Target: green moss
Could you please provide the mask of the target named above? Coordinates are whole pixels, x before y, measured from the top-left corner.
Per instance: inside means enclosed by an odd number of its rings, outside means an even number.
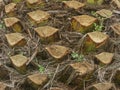
[[[19,67],[14,66],[19,73],[22,74],[26,74],[26,67],[24,66],[17,68]]]
[[[96,48],[95,44],[91,41],[90,42],[86,42],[84,47],[85,51],[85,52],[89,52],[97,50],[96,49]]]
[[[39,26],[42,26],[47,25],[48,21],[49,20],[45,20],[41,22],[37,25]]]
[[[89,4],[96,5],[101,5],[103,2],[103,0],[87,0],[88,5]]]
[[[87,3],[92,4],[94,4],[94,0],[87,0]]]
[[[93,24],[87,27],[82,26],[75,20],[73,20],[71,24],[72,28],[77,31],[83,34],[87,33],[91,31],[93,31],[94,25]]]
[[[22,1],[23,0],[12,0],[13,3],[18,3]]]
[[[12,27],[15,32],[22,32],[22,26],[18,23],[17,23],[12,26]]]
[[[98,0],[97,4],[100,5],[103,3],[103,0]]]
[[[36,4],[32,4],[32,5],[28,3],[26,4],[28,8],[36,9],[37,8],[44,8],[45,4],[46,3]]]

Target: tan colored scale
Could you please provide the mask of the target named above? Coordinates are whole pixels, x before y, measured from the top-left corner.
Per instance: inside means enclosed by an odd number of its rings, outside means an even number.
[[[96,12],[96,13],[105,18],[111,18],[113,13],[112,12],[112,11],[106,9],[102,9]]]
[[[28,2],[29,4],[33,4],[38,3],[42,0],[26,0],[26,2]]]
[[[10,58],[13,65],[16,69],[17,70],[19,70],[17,71],[23,74],[26,72],[26,64],[28,60],[28,58],[20,54],[12,56]]]
[[[62,88],[57,87],[54,87],[50,88],[50,90],[65,90]]]
[[[104,83],[99,83],[92,85],[92,87],[88,90],[109,90],[113,89],[113,85],[115,85],[113,83],[103,82]]]
[[[50,46],[49,46],[45,48],[52,57],[58,60],[59,59],[61,59],[66,56],[69,52],[69,48],[68,48],[64,46],[56,45],[52,45]]]
[[[10,18],[5,18],[4,20],[6,27],[11,28],[16,32],[22,32],[22,28],[23,29],[19,19],[15,17],[8,17]]]
[[[95,66],[85,61],[81,62],[78,62],[70,64],[64,69],[66,70],[63,70],[63,72],[61,76],[61,77],[60,81],[61,79],[63,83],[64,82],[68,84],[73,86],[73,87],[77,86],[77,88],[75,89],[79,90],[83,90],[83,80],[88,80],[92,78],[93,78],[92,75],[93,72],[95,68]]]
[[[51,87],[50,90],[71,90],[73,89],[63,86],[59,86],[61,87]],[[49,89],[48,88],[48,90],[49,90]]]
[[[2,6],[3,8],[5,4],[3,0],[0,0],[0,10],[2,10]]]
[[[74,69],[72,70],[74,70],[79,73],[80,76],[86,75],[88,73],[92,72],[94,69],[94,67],[90,64],[86,62],[82,62],[80,63],[76,63],[70,64],[70,67]]]
[[[108,35],[98,31],[96,31],[88,33],[85,39],[85,42],[84,47],[85,51],[89,51],[87,52],[92,51],[96,49],[99,48],[104,45],[105,45],[105,44],[107,41],[109,36]]]
[[[64,1],[62,2],[66,5],[64,6],[75,9],[79,9],[85,6],[85,4],[83,3],[81,3],[77,1]]]
[[[5,5],[5,11],[7,15],[7,16],[12,17],[12,16],[16,16],[15,10],[16,6],[16,4],[14,3],[10,3],[7,5]]]
[[[46,24],[48,19],[50,18],[50,14],[45,11],[39,10],[35,10],[37,11],[33,11],[26,14],[28,14],[28,19],[31,24],[35,26],[41,26]]]
[[[11,47],[18,46],[24,46],[26,43],[25,37],[20,33],[9,33],[11,34],[7,34],[5,35],[7,39],[8,43]]]
[[[97,19],[91,16],[87,15],[82,15],[78,16],[73,16],[71,21],[71,25],[74,30],[78,32],[83,33],[83,34],[93,30],[93,25],[97,20]]]
[[[98,62],[99,61],[104,64],[110,64],[112,62],[114,54],[112,53],[107,52],[103,52],[97,55],[94,56],[97,58]]]
[[[2,0],[0,0],[0,5],[4,4],[4,1]]]
[[[58,29],[50,26],[41,26],[43,27],[38,27],[34,29],[38,34],[43,42],[53,42],[58,40],[59,38],[58,33]]]
[[[8,87],[2,82],[0,82],[0,90],[8,90]]]
[[[42,0],[26,0],[26,4],[28,8],[43,8],[45,6],[45,2]]]
[[[92,41],[98,44],[106,40],[108,37],[107,35],[101,32],[95,31],[96,32],[91,32],[87,34]]]
[[[34,88],[37,90],[39,88],[43,87],[48,81],[49,80],[47,75],[46,74],[34,73],[36,74],[29,75],[27,78],[28,83]]]
[[[120,23],[116,23],[111,26],[111,27],[114,32],[118,35],[120,35]]]

